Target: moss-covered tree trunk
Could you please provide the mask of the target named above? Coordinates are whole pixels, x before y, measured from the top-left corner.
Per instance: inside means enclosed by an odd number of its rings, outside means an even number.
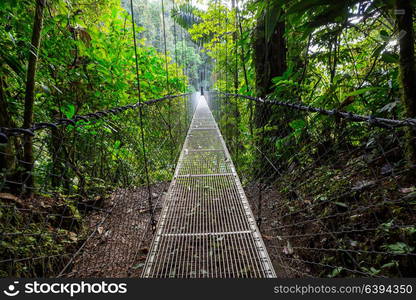
[[[257,97],[264,98],[272,92],[272,78],[283,75],[287,68],[286,58],[287,54],[286,43],[284,35],[285,31],[285,22],[278,22],[272,35],[269,40],[266,40],[266,36],[265,29],[266,25],[265,18],[261,17],[256,26],[253,41],[253,58],[256,76],[256,93]],[[261,105],[257,105],[255,113],[255,124],[258,129],[268,123],[271,114],[271,110]]]
[[[415,48],[415,34],[413,25],[414,5],[413,0],[396,0],[397,23],[401,38],[399,42],[400,46],[400,79],[402,91],[402,101],[406,110],[406,118],[416,118],[416,71]],[[407,158],[410,164],[416,164],[416,135],[414,129],[409,128],[407,131],[406,152]]]
[[[43,21],[44,9],[46,4],[46,0],[37,0],[36,4],[33,29],[32,30],[31,47],[29,53],[29,57],[26,84],[25,98],[24,117],[23,128],[30,128],[33,123],[33,113],[35,90],[35,82],[37,63],[41,37],[41,33],[43,25]],[[24,145],[24,169],[26,174],[25,185],[33,188],[34,182],[32,171],[34,159],[33,152],[33,144],[32,137],[27,136]],[[32,193],[32,189],[28,189],[26,193],[29,197]]]

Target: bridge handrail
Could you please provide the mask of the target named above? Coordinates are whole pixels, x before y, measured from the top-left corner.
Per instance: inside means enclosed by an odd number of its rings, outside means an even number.
[[[314,107],[309,105],[286,102],[268,98],[268,99],[232,93],[228,93],[216,91],[211,91],[211,93],[216,93],[231,97],[235,97],[244,98],[259,103],[273,105],[277,105],[299,110],[301,111],[314,112],[325,115],[335,116],[355,122],[366,122],[372,125],[385,128],[388,127],[411,127],[416,129],[416,119],[410,118],[401,120],[384,118],[376,117],[372,115],[368,116],[356,114],[349,112],[342,111],[335,109],[330,110]]]
[[[14,128],[0,127],[0,143],[7,143],[9,137],[14,136],[22,136],[20,135],[34,136],[36,131],[41,130],[47,128],[56,128],[59,126],[76,125],[77,122],[82,120],[87,122],[93,119],[97,120],[107,115],[111,114],[116,115],[124,111],[131,109],[136,109],[139,107],[146,105],[150,105],[167,100],[187,96],[192,93],[183,93],[185,94],[171,95],[167,95],[160,98],[152,99],[147,101],[130,104],[92,113],[81,115],[77,115],[72,118],[68,119],[64,118],[58,119],[53,122],[45,122],[35,123],[32,127],[28,128]]]

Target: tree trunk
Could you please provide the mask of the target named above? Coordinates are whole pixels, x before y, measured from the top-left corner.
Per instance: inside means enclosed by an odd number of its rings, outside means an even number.
[[[8,110],[8,106],[6,98],[5,87],[5,83],[4,78],[0,75],[0,127],[14,127]],[[14,161],[12,158],[13,152],[12,142],[9,140],[7,144],[0,144],[0,171],[4,170],[6,172],[13,167]]]
[[[41,37],[41,33],[43,25],[43,18],[44,8],[46,4],[46,0],[37,0],[35,10],[34,23],[32,31],[31,48],[29,54],[28,68],[26,82],[25,100],[24,117],[23,128],[31,128],[33,121],[33,114],[34,98],[35,82],[36,70]],[[24,145],[24,169],[26,173],[25,185],[33,188],[34,180],[32,175],[33,161],[34,163],[33,152],[33,144],[32,137],[27,136]],[[28,189],[27,194],[29,197],[32,193],[32,189]]]
[[[416,76],[415,43],[415,34],[413,26],[413,20],[414,8],[411,0],[396,0],[396,4],[397,16],[396,14],[397,23],[401,38],[399,42],[400,46],[400,78],[402,93],[402,101],[406,111],[406,118],[416,118]],[[409,164],[416,164],[416,135],[414,129],[408,127],[406,137],[406,154]]]
[[[256,91],[257,97],[264,98],[273,92],[273,87],[272,78],[283,75],[287,68],[287,54],[286,41],[284,36],[285,32],[285,22],[278,22],[269,40],[266,39],[266,24],[264,16],[260,18],[255,29],[253,44],[253,58],[256,76]],[[288,126],[286,121],[281,127],[279,124],[270,124],[279,126],[279,131],[266,131],[265,126],[270,123],[276,123],[276,120],[271,120],[274,113],[280,108],[273,108],[268,105],[256,103],[255,110],[254,123],[255,127],[262,129],[257,140],[257,150],[254,175],[259,178],[269,178],[273,175],[273,170],[267,161],[264,156],[268,156],[275,151],[271,136],[286,136],[286,129]]]
[[[263,16],[259,21],[255,29],[255,33],[253,45],[254,61],[256,77],[256,91],[257,97],[265,98],[268,95],[273,91],[272,84],[272,78],[283,75],[287,68],[286,59],[287,52],[286,43],[284,36],[285,30],[285,22],[278,22],[274,31],[269,41],[266,41],[265,30],[265,19]],[[257,128],[262,127],[269,121],[271,114],[271,110],[262,105],[256,105],[255,120],[255,124]]]
[[[51,131],[50,154],[51,154],[52,165],[51,184],[53,188],[58,188],[64,186],[65,182],[69,181],[66,174],[67,172],[66,168],[63,163],[66,159],[64,148],[65,141],[64,138],[64,131],[60,128],[52,128]],[[52,118],[56,118],[58,114],[55,110],[52,114]],[[69,193],[69,189],[65,191]]]

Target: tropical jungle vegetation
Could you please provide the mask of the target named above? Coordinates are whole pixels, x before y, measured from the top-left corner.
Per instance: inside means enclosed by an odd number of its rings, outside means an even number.
[[[0,128],[26,128],[38,123],[64,119],[138,102],[137,74],[140,78],[140,101],[202,90],[244,95],[375,117],[399,120],[416,119],[416,60],[415,55],[416,1],[408,0],[149,0],[1,0],[0,8]],[[214,110],[244,184],[248,186],[254,182],[273,187],[280,204],[294,211],[304,209],[305,203],[324,201],[347,191],[350,198],[337,200],[336,209],[328,206],[310,212],[323,218],[357,203],[366,207],[384,199],[406,197],[408,206],[394,206],[386,212],[376,211],[369,217],[343,219],[350,227],[368,225],[381,226],[372,240],[361,237],[354,242],[364,249],[388,249],[402,256],[398,259],[386,260],[380,255],[353,262],[361,275],[414,276],[416,265],[414,256],[416,245],[416,226],[396,229],[396,223],[415,224],[415,181],[416,145],[414,128],[394,129],[394,133],[346,122],[338,118],[305,113],[279,106],[267,106],[228,95]],[[138,138],[140,128],[152,124],[155,131],[147,134],[150,141],[147,150],[159,149],[159,157],[149,160],[151,181],[169,181],[171,176],[163,169],[173,169],[177,155],[159,143],[168,134],[162,126],[167,123],[171,144],[183,141],[184,126],[173,132],[170,123],[181,110],[181,103],[161,105],[159,110],[150,111],[144,125],[139,123],[136,112],[127,113],[124,117],[114,117],[114,123],[99,129],[100,122],[54,128],[47,134],[24,138],[12,137],[0,145],[1,199],[0,214],[0,259],[30,255],[51,256],[64,252],[74,253],[88,233],[85,223],[87,218],[75,201],[93,199],[129,185],[143,185],[145,180],[132,175],[143,165]],[[47,230],[58,231],[65,238],[35,237],[29,234],[42,232],[44,221],[40,215],[27,222],[24,211],[16,213],[15,207],[40,204],[51,196],[37,190],[59,195],[60,201],[54,205],[69,207],[69,214],[77,225],[71,228],[51,223]],[[57,262],[52,260],[45,266],[20,264],[11,275],[9,268],[0,268],[0,276],[55,275]],[[386,193],[379,190],[375,184],[357,196],[351,196],[351,186],[357,180],[368,184],[374,174],[385,176]],[[303,258],[339,266],[352,257],[327,253],[315,256],[304,254]],[[371,167],[363,161],[368,150],[375,157],[387,154],[390,164],[381,163]],[[338,267],[320,272],[310,268],[309,274],[315,276],[350,276]],[[313,171],[304,186],[291,188],[296,181],[302,180],[308,165],[313,165]],[[344,246],[348,242],[334,239],[333,244],[318,241],[314,248]],[[351,163],[366,171],[359,174],[345,171]],[[17,238],[1,236],[4,232],[25,232]],[[395,151],[392,141],[398,139],[401,151]],[[63,214],[61,209],[53,206],[46,209]],[[395,167],[407,170],[402,174],[394,174]],[[330,228],[333,224],[320,221],[319,226]],[[303,241],[298,247],[306,247],[310,241]],[[294,217],[284,221],[293,223],[298,219]],[[14,185],[25,177],[24,185]],[[271,214],[269,222],[279,217]],[[286,236],[300,233],[288,231]],[[61,174],[57,178],[47,174]]]

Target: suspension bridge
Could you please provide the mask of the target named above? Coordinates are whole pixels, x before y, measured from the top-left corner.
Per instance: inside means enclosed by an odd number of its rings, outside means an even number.
[[[197,278],[201,277],[222,278],[245,277],[275,277],[274,270],[258,229],[229,153],[218,127],[206,102],[204,96],[199,96],[199,100],[185,141],[158,225],[145,267],[144,277],[166,277]]]

